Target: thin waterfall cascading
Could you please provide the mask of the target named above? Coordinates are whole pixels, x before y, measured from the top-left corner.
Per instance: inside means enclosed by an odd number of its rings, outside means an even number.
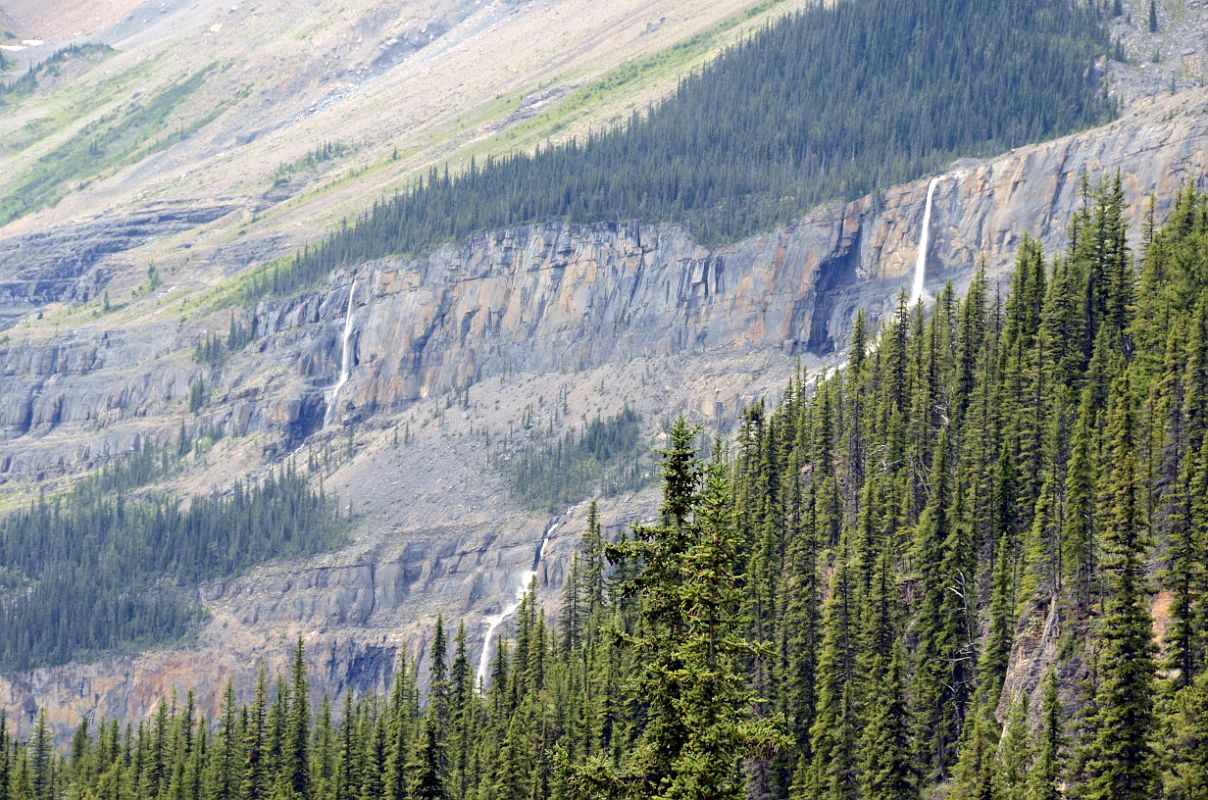
[[[525,597],[545,555],[549,540],[561,523],[555,523],[546,530],[531,569],[520,574],[514,601],[499,613],[485,617],[482,623],[487,627],[476,675],[476,684],[485,690],[491,655],[491,646],[501,626],[517,612]]]
[[[326,408],[324,422],[324,427],[330,425],[335,413],[336,405],[340,391],[347,382],[352,365],[353,354],[349,346],[353,330],[352,323],[353,300],[356,287],[356,280],[354,279],[351,285],[348,298],[342,341],[341,372],[331,391],[331,395]]]
[[[930,181],[927,194],[925,209],[919,243],[916,263],[909,303],[912,306],[924,298],[927,256],[930,240],[930,226],[934,192],[941,178],[937,177]]]

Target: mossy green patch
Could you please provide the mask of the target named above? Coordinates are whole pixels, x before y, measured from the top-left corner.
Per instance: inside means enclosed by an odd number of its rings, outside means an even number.
[[[85,126],[77,134],[42,157],[8,188],[0,204],[0,224],[55,203],[70,191],[74,182],[83,182],[103,176],[169,146],[221,112],[222,105],[174,132],[162,137],[172,113],[198,91],[215,67],[211,65],[163,89],[147,99],[136,99],[124,108],[111,112]]]

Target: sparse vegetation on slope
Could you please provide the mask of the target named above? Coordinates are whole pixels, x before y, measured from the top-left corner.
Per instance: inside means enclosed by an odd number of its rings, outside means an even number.
[[[560,438],[549,435],[530,419],[523,420],[518,440],[500,443],[494,461],[507,478],[513,494],[530,507],[553,512],[591,496],[608,496],[640,488],[653,477],[652,464],[646,456],[646,446],[640,439],[639,416],[626,406],[619,414],[584,421],[581,429],[572,429]]]
[[[293,161],[279,166],[269,176],[274,187],[288,184],[291,179],[300,173],[311,171],[326,163],[343,157],[352,152],[352,147],[340,142],[325,142]]]
[[[0,225],[44,206],[54,204],[73,189],[72,182],[90,179],[126,165],[162,149],[176,139],[173,134],[164,132],[170,115],[201,88],[206,78],[215,67],[211,66],[170,85],[151,97],[135,100],[120,113],[116,112],[86,126],[78,134],[43,157],[25,173],[9,185],[0,201]]]
[[[23,96],[33,92],[38,85],[40,79],[54,78],[59,76],[65,64],[71,61],[83,59],[98,60],[112,53],[113,49],[104,44],[87,43],[78,45],[74,44],[56,51],[44,61],[29,68],[21,77],[6,84],[0,82],[0,108],[15,97]],[[0,71],[4,70],[3,54],[0,52]]]

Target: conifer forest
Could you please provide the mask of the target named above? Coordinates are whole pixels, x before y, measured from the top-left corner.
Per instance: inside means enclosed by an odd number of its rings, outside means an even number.
[[[593,513],[553,619],[528,595],[480,686],[475,682],[464,626],[437,622],[425,659],[401,658],[386,692],[315,697],[309,689],[302,640],[288,675],[261,675],[250,697],[226,687],[216,719],[203,719],[193,694],[173,697],[137,725],[97,719],[81,726],[65,748],[56,748],[44,714],[24,741],[5,730],[0,746],[0,795],[5,800],[516,800],[523,798],[762,798],[1017,800],[1199,800],[1208,796],[1208,417],[1208,197],[1187,187],[1163,225],[1148,226],[1136,253],[1128,247],[1119,179],[1084,188],[1066,250],[1047,254],[1031,240],[1022,246],[1005,291],[978,272],[962,298],[949,286],[928,309],[899,298],[896,315],[878,332],[858,319],[845,366],[823,376],[796,375],[778,399],[747,408],[735,442],[702,442],[699,430],[680,418],[661,449],[662,507],[658,519],[607,541]],[[1010,668],[1025,658],[1036,667],[1022,674]]]

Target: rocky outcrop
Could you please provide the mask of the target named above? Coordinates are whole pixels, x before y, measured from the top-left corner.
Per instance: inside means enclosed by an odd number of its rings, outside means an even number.
[[[174,435],[180,423],[169,416],[186,408],[189,387],[198,368],[178,353],[176,333],[165,326],[150,326],[142,331],[114,330],[93,337],[86,331],[71,331],[48,342],[27,342],[0,349],[0,375],[5,383],[0,399],[0,482],[12,477],[40,479],[85,468],[130,449],[142,435],[164,440]],[[54,433],[71,432],[63,439]]]
[[[923,179],[854,202],[820,207],[786,229],[722,247],[703,247],[676,225],[538,225],[479,235],[416,259],[385,259],[336,275],[325,289],[285,301],[263,302],[254,315],[258,341],[216,377],[170,353],[188,347],[199,331],[141,327],[100,333],[88,325],[54,341],[0,348],[0,370],[7,382],[0,399],[0,435],[9,469],[29,474],[78,459],[80,446],[111,428],[175,416],[192,379],[214,383],[205,419],[236,435],[267,431],[290,448],[318,430],[342,360],[342,333],[350,283],[358,279],[353,305],[353,368],[336,411],[357,418],[401,410],[418,400],[516,372],[579,371],[632,358],[736,348],[822,356],[842,345],[856,308],[864,306],[874,322],[888,314],[915,261],[927,184]],[[1111,125],[985,161],[958,162],[942,175],[935,196],[927,285],[933,294],[947,280],[964,281],[982,255],[994,274],[1008,265],[1023,235],[1038,237],[1050,248],[1062,245],[1068,219],[1080,200],[1079,177],[1120,170],[1135,223],[1145,214],[1144,199],[1152,193],[1160,216],[1180,185],[1208,171],[1208,96],[1201,91],[1153,104]],[[48,449],[38,440],[59,429],[74,434]]]
[[[856,308],[865,307],[874,323],[887,315],[915,262],[928,181],[889,189],[882,197],[819,208],[789,228],[724,247],[702,248],[679,227],[662,225],[543,225],[480,235],[417,259],[393,259],[367,264],[343,276],[325,293],[259,309],[266,334],[291,340],[301,376],[329,381],[339,362],[337,333],[353,275],[359,280],[354,305],[355,368],[339,399],[356,416],[397,409],[434,394],[473,384],[484,377],[526,371],[577,371],[638,357],[734,348],[774,348],[787,353],[825,355],[844,343]],[[1072,212],[1081,203],[1080,180],[1120,170],[1137,233],[1147,197],[1153,194],[1159,218],[1181,185],[1208,172],[1208,111],[1203,94],[1152,107],[1109,126],[981,162],[958,162],[942,176],[935,195],[927,285],[933,295],[947,281],[966,281],[980,256],[994,275],[1005,270],[1025,234],[1039,239],[1049,248],[1061,247]]]
[[[111,278],[110,259],[154,239],[186,231],[211,222],[239,208],[237,204],[181,201],[148,205],[135,212],[105,217],[82,223],[54,227],[34,233],[0,239],[0,329],[11,326],[20,317],[45,304],[63,301],[84,302],[99,296]]]

